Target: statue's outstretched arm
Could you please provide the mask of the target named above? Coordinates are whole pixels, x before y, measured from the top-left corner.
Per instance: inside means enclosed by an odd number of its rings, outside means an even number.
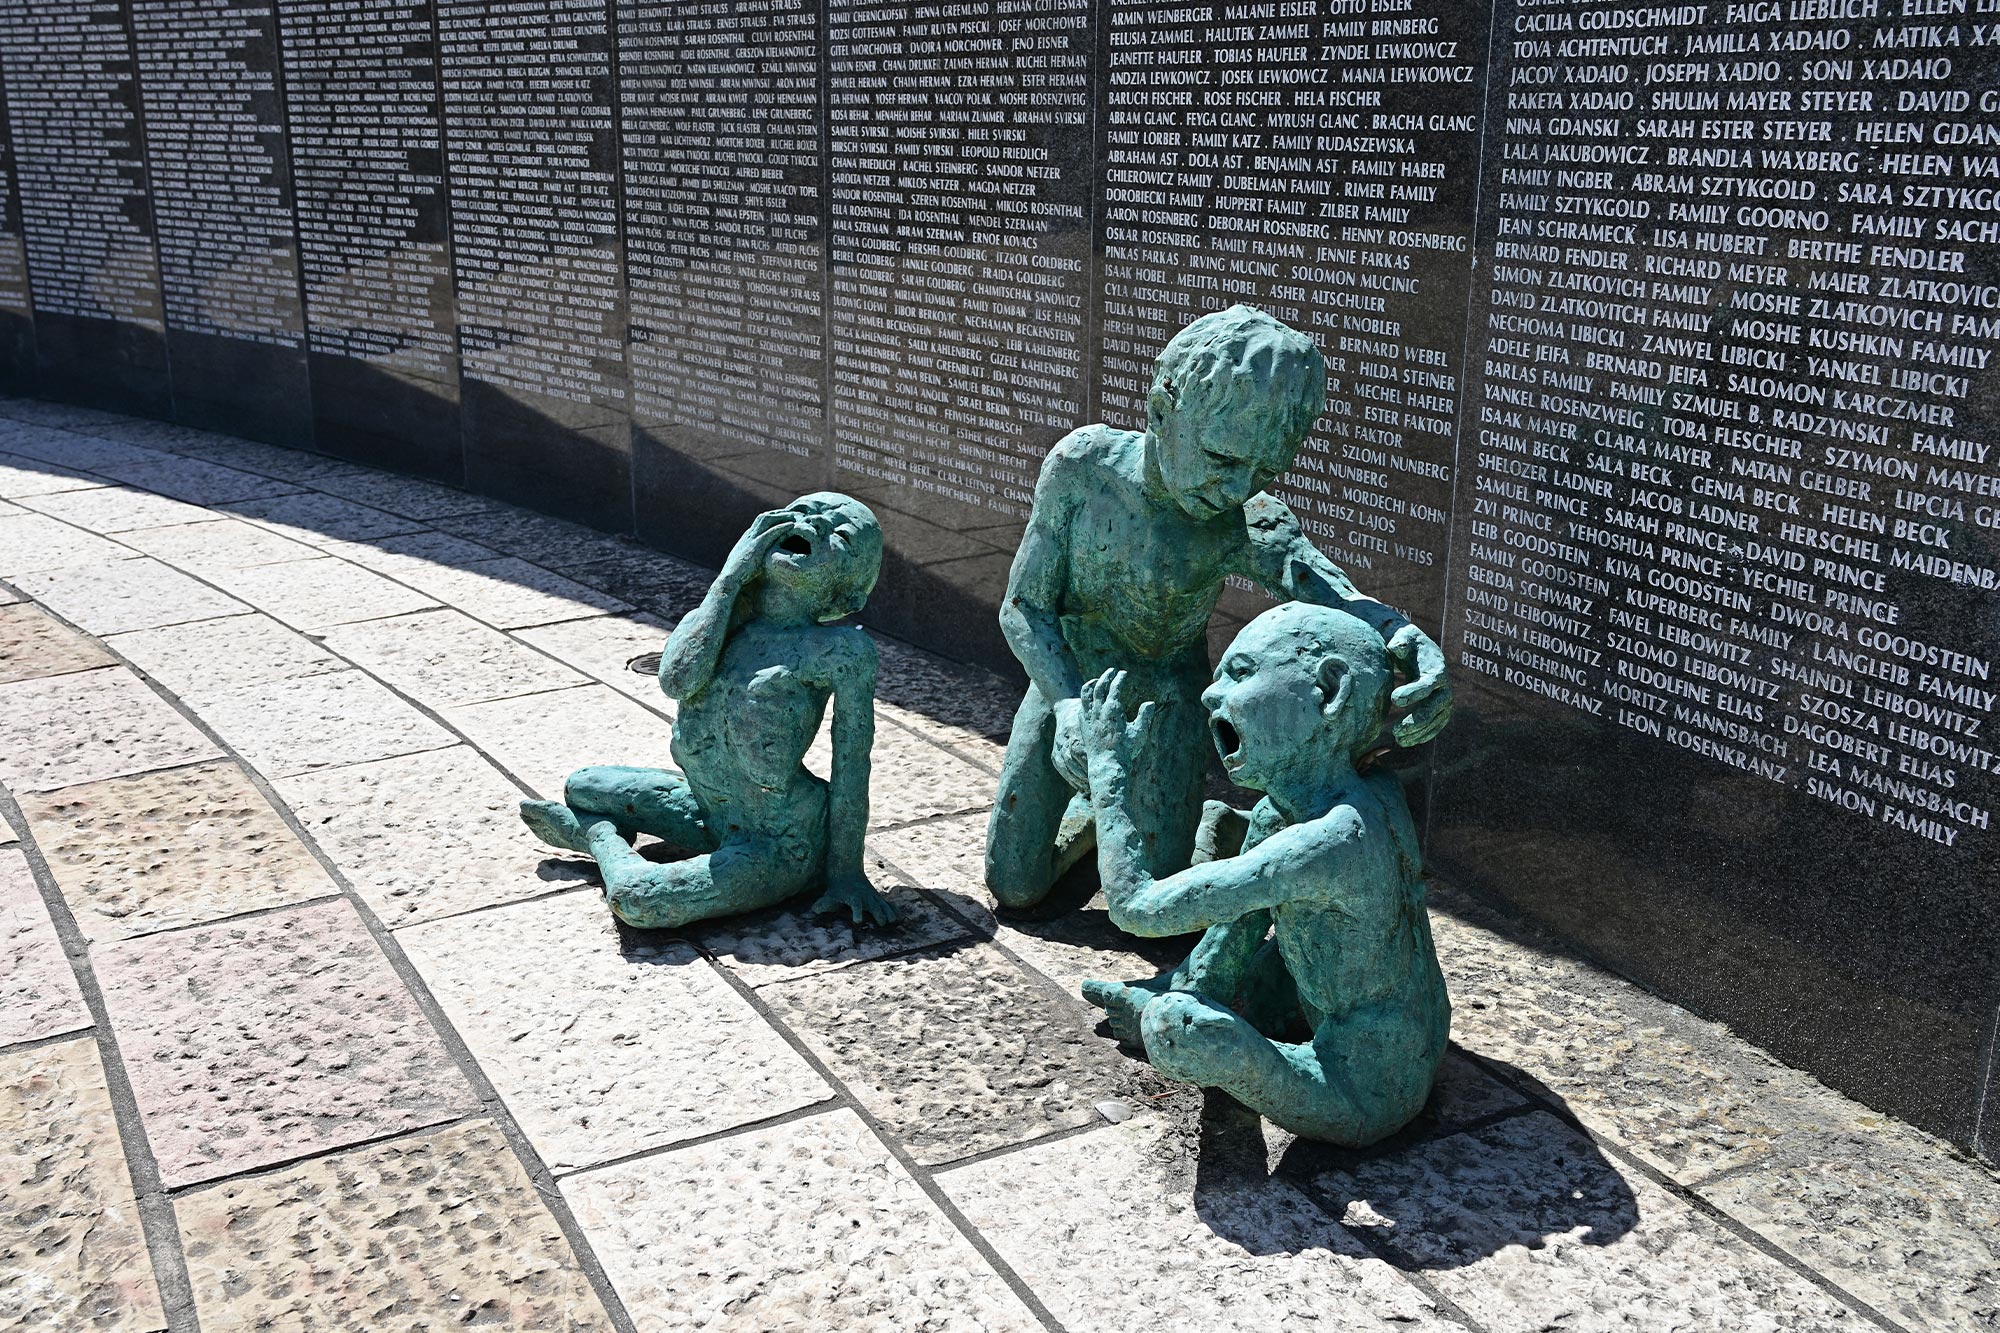
[[[658,677],[662,691],[671,698],[685,699],[704,690],[711,681],[726,641],[738,596],[760,572],[765,558],[790,528],[796,515],[781,511],[769,511],[759,515],[736,544],[701,603],[681,620],[669,637],[663,651]]]

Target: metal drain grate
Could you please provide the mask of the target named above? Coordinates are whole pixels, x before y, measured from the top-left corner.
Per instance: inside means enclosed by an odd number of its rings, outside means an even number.
[[[648,676],[657,675],[661,664],[663,654],[659,652],[651,652],[641,654],[629,660],[626,665],[627,669],[636,674]]]

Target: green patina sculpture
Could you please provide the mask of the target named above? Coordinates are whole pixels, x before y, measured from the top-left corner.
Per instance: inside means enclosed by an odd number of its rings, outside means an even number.
[[[671,748],[679,770],[597,765],[569,775],[564,802],[523,801],[521,817],[545,843],[596,858],[612,913],[636,927],[669,927],[775,904],[813,887],[824,887],[815,911],[849,911],[856,922],[890,923],[896,913],[867,880],[863,865],[878,654],[860,628],[833,624],[861,610],[879,575],[883,544],[877,520],[866,506],[845,495],[819,492],[759,516],[736,545],[702,603],[682,620],[667,641],[659,670],[661,690],[679,701]],[[819,730],[830,697],[834,705],[831,782],[810,773],[801,762]],[[662,865],[641,856],[630,844],[642,832],[696,856]]]
[[[1173,338],[1157,359],[1144,433],[1089,425],[1060,440],[1045,462],[1001,612],[1002,628],[1031,681],[1016,715],[987,839],[986,884],[1003,907],[1022,908],[1041,902],[1060,875],[1093,845],[1089,783],[1078,735],[1078,698],[1084,681],[1112,668],[1125,672],[1125,694],[1151,703],[1158,740],[1126,801],[1155,876],[1187,867],[1194,851],[1207,749],[1199,697],[1208,679],[1207,624],[1229,574],[1242,575],[1284,598],[1342,607],[1373,626],[1411,682],[1395,692],[1397,742],[1415,746],[1435,736],[1449,716],[1451,696],[1440,649],[1401,614],[1360,594],[1342,571],[1311,546],[1290,508],[1263,490],[1291,464],[1325,404],[1326,366],[1312,340],[1258,310],[1241,305],[1199,318]]]
[[[1224,1091],[1273,1122],[1300,1135],[1356,1148],[1382,1139],[1408,1123],[1423,1107],[1447,1043],[1450,1009],[1425,910],[1416,828],[1395,777],[1356,769],[1384,722],[1394,684],[1394,664],[1376,629],[1344,612],[1293,602],[1262,613],[1236,637],[1201,700],[1215,747],[1235,782],[1265,795],[1248,815],[1211,801],[1203,812],[1195,864],[1160,876],[1134,810],[1151,746],[1180,740],[1159,726],[1160,706],[1146,702],[1127,723],[1132,677],[1112,670],[1086,687],[1080,704],[1103,884],[1116,925],[1142,937],[1206,930],[1195,952],[1173,974],[1141,982],[1085,982],[1085,997],[1107,1011],[1116,1036],[1142,1044],[1151,1063],[1169,1076]]]

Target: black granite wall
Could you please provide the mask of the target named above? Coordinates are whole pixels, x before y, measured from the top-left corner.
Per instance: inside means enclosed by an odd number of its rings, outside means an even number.
[[[714,560],[756,509],[825,486],[867,498],[891,537],[875,622],[954,655],[1009,666],[993,619],[1041,455],[1080,421],[1137,424],[1150,355],[1188,317],[1240,299],[1313,331],[1329,357],[1330,410],[1281,491],[1328,553],[1439,636],[1458,673],[1460,719],[1412,774],[1443,872],[1559,930],[1584,950],[1873,1103],[1985,1151],[2000,938],[1993,832],[2000,497],[1993,356],[2000,334],[2000,5],[1993,0],[1741,0],[1735,3],[1321,0],[1140,4],[1125,0],[381,0],[44,0],[0,18],[0,386],[173,418],[455,482]],[[1218,638],[1265,604],[1247,587],[1226,598]]]

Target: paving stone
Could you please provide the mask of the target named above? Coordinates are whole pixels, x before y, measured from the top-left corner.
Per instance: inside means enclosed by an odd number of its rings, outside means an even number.
[[[338,888],[235,763],[221,762],[102,780],[20,798],[35,839],[86,938],[115,940],[332,894]]]
[[[521,629],[515,636],[637,701],[672,716],[676,703],[661,691],[656,672],[634,673],[627,665],[637,655],[662,652],[670,628],[655,618],[642,613],[632,616],[609,615]]]
[[[82,998],[75,976],[37,886],[25,855],[16,844],[0,848],[0,1045],[43,1038],[93,1025]]]
[[[562,1188],[641,1333],[872,1329],[983,1330],[1032,1333],[1042,1326],[851,1111],[844,1110],[570,1177]]]
[[[20,498],[23,506],[93,532],[110,535],[129,530],[198,521],[207,515],[202,509],[154,493],[123,486],[100,487]]]
[[[437,605],[432,597],[341,559],[321,558],[215,571],[212,576],[218,584],[286,624],[309,632],[346,623],[400,615]]]
[[[1266,1333],[1270,1331],[1457,1330],[1420,1291],[1382,1263],[1293,1186],[1254,1170],[1218,1172],[1188,1125],[1157,1118],[1137,1118],[941,1173],[937,1183],[1063,1325],[1096,1333],[1148,1333],[1167,1328],[1201,1329],[1205,1333]]]
[[[429,707],[441,708],[584,684],[586,677],[455,610],[437,610],[337,627],[322,636],[326,646]]]
[[[1022,691],[991,672],[952,662],[889,637],[877,635],[879,663],[877,698],[899,709],[899,720],[908,714],[913,725],[926,725],[946,739],[966,738],[1004,746]]]
[[[371,471],[325,477],[315,484],[323,491],[408,518],[423,520],[480,512],[494,508],[494,501],[433,483]]]
[[[249,685],[203,697],[202,717],[251,764],[267,777],[278,778],[318,769],[441,748],[458,739],[361,671],[338,671]]]
[[[451,1057],[349,903],[339,900],[197,929],[117,942],[92,951],[96,970],[163,1179],[171,1188],[460,1117],[478,1106]]]
[[[85,1039],[0,1055],[0,1274],[0,1328],[152,1333],[167,1327],[95,1041]]]
[[[9,435],[5,448],[10,452],[85,471],[97,471],[107,466],[133,465],[167,460],[169,455],[96,433],[100,429],[114,433],[129,430],[129,418],[109,418],[85,424],[78,419],[74,424],[49,421],[44,423],[58,428],[20,431]]]
[[[101,636],[241,613],[249,609],[230,597],[158,561],[142,557],[21,574],[15,581],[22,591],[86,631]]]
[[[764,987],[758,993],[922,1163],[936,1164],[1097,1121],[1094,1103],[1119,1097],[1139,1104],[1168,1086],[1143,1066],[1119,1056],[1111,1042],[1095,1037],[1083,1009],[1054,1003],[1049,991],[988,948],[946,946],[918,954],[858,963],[838,970]]]
[[[221,507],[303,544],[319,546],[338,541],[362,541],[421,530],[423,523],[337,497],[313,491],[268,499],[233,502]]]
[[[438,519],[438,528],[473,540],[500,551],[558,571],[593,562],[617,558],[632,549],[629,540],[566,521],[511,506],[500,506],[486,513]]]
[[[898,921],[887,927],[856,925],[846,913],[824,914],[809,911],[814,895],[802,895],[788,906],[692,926],[688,933],[724,965],[755,987],[822,972],[854,962],[971,938],[974,930],[913,888],[878,878],[875,885],[899,911]]]
[[[611,1325],[559,1228],[503,1136],[490,1122],[479,1121],[337,1154],[288,1169],[183,1195],[174,1202],[199,1317],[205,1329],[439,1330],[467,1325],[544,1333],[608,1333]]]
[[[1586,1136],[1548,1114],[1537,1112],[1324,1173],[1313,1182],[1323,1201],[1354,1227],[1368,1229],[1491,1333],[1538,1333],[1542,1330],[1820,1330],[1864,1327],[1850,1309],[1637,1173],[1619,1170]]]
[[[231,501],[262,498],[297,492],[300,488],[293,484],[195,458],[175,457],[156,462],[133,465],[110,465],[98,470],[123,483],[193,504],[206,506]]]
[[[10,498],[92,488],[102,486],[102,481],[51,463],[15,454],[0,452],[0,497]]]
[[[560,799],[566,777],[578,768],[602,763],[671,767],[669,722],[605,686],[593,685],[442,710],[442,715],[496,761],[547,799]]]
[[[637,933],[623,940],[599,893],[582,891],[410,927],[397,936],[543,1159],[558,1173],[780,1114],[825,1099],[832,1090],[687,944]]]
[[[89,639],[55,620],[39,607],[26,603],[0,605],[0,683],[68,673],[115,664],[113,659]]]
[[[216,747],[129,671],[109,668],[0,684],[0,779],[20,794],[216,757]]]
[[[92,565],[130,557],[133,552],[104,538],[43,515],[0,516],[0,576],[11,580],[33,571],[57,569],[73,565]]]
[[[877,725],[871,753],[869,828],[878,829],[948,814],[984,809],[993,803],[996,777],[950,754],[924,738],[897,727]],[[804,762],[809,769],[823,777],[829,776],[831,759],[830,728],[835,707],[830,703],[822,728]]]
[[[458,608],[487,623],[510,629],[594,616],[604,612],[631,610],[629,604],[514,557],[499,557],[457,567],[436,564],[408,571],[403,577],[441,602]]]
[[[715,578],[717,572],[666,554],[642,548],[633,548],[613,557],[566,568],[564,572],[574,580],[610,594],[658,616],[664,622],[671,625],[701,602]]]
[[[469,746],[454,747],[279,779],[277,789],[305,828],[387,926],[392,929],[501,902],[531,897],[590,880],[596,870],[590,862],[562,857],[538,841],[518,819],[521,791]]]
[[[326,552],[406,583],[410,573],[440,567],[461,566],[498,558],[500,552],[449,533],[427,530],[368,542],[335,542],[323,548]]]
[[[287,448],[224,436],[207,435],[203,438],[172,446],[175,452],[184,456],[200,458],[230,467],[296,482],[306,482],[322,477],[352,473],[361,470],[347,461],[298,449]]]
[[[0,585],[0,605],[8,605],[18,603],[22,600],[19,595],[10,589]]]
[[[246,614],[113,636],[106,642],[137,667],[191,704],[245,686],[345,669],[349,665],[305,637],[262,614]]]
[[[1993,1170],[1959,1158],[1937,1140],[1829,1092],[1828,1100],[1845,1112],[1750,1170],[1699,1186],[1702,1196],[1908,1329],[1982,1329],[2000,1327],[2000,1179]]]
[[[314,558],[319,552],[314,548],[290,540],[269,529],[242,520],[225,518],[168,527],[148,529],[121,535],[120,541],[174,566],[200,573]]]

